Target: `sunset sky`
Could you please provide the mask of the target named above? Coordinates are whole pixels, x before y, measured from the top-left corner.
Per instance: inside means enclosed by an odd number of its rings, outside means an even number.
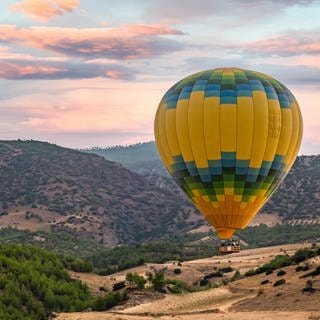
[[[313,0],[160,0],[11,0],[0,0],[0,139],[32,139],[46,141],[69,147],[112,146],[153,140],[153,119],[159,101],[169,87],[185,76],[202,70],[220,67],[236,66],[263,72],[275,77],[289,87],[299,102],[304,117],[304,137],[300,154],[319,154],[320,147],[320,0]]]

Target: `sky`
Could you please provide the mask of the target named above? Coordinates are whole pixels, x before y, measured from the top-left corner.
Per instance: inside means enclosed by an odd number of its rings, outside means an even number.
[[[68,147],[79,148],[98,146],[124,145],[153,140],[153,120],[160,99],[171,86],[182,78],[199,71],[219,67],[240,67],[266,73],[281,81],[291,90],[298,100],[304,118],[304,135],[300,154],[320,154],[320,0],[130,0],[0,0],[0,139],[31,139],[45,141]]]

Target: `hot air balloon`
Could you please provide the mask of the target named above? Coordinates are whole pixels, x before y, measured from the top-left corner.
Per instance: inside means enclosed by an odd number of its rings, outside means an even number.
[[[303,127],[301,113],[295,97],[282,83],[270,76],[258,72],[237,68],[218,68],[197,73],[187,77],[177,83],[166,92],[158,107],[154,123],[156,144],[162,161],[173,178],[216,231],[220,239],[229,239],[237,229],[246,227],[259,210],[266,202],[282,181],[294,163],[301,143]]]

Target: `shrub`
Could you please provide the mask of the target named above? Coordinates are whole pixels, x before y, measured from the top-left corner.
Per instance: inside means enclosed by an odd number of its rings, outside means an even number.
[[[150,280],[152,284],[152,288],[156,291],[162,292],[164,291],[164,287],[166,283],[165,281],[164,274],[164,270],[159,270],[161,271],[157,271],[153,274],[150,273],[148,276],[149,282]]]
[[[209,282],[208,279],[201,279],[199,283],[200,286],[204,286],[208,285]]]
[[[125,281],[119,281],[121,282],[114,283],[113,286],[113,291],[115,291],[125,288],[126,284],[125,285]]]
[[[295,269],[296,272],[305,271],[309,270],[309,266],[307,265],[298,265]]]
[[[264,285],[271,282],[267,279],[265,281],[264,279],[261,283],[261,285]]]
[[[229,266],[229,267],[221,268],[218,270],[222,273],[228,273],[234,271],[234,269],[233,268]]]
[[[175,285],[173,286],[168,286],[168,290],[173,294],[178,294],[182,293],[182,289],[179,287]]]
[[[278,255],[271,261],[258,268],[257,268],[256,272],[257,274],[265,272],[269,272],[283,267],[291,265],[292,262],[291,262],[290,258],[286,255]]]
[[[114,306],[118,304],[118,303],[127,299],[127,296],[125,292],[123,293],[117,292],[113,293],[115,292],[107,294],[106,295],[102,297],[98,297],[96,301],[94,303],[92,307],[92,310],[95,311],[103,311],[109,309]]]
[[[182,272],[183,271],[179,268],[176,268],[172,271],[176,274],[181,274]]]
[[[280,279],[276,281],[273,285],[275,287],[282,285],[287,281],[284,279]]]
[[[212,273],[211,273],[204,276],[204,279],[209,279],[217,277],[223,277],[223,273],[221,271],[217,271]]]
[[[320,266],[318,266],[315,270],[306,274],[301,277],[301,278],[305,278],[306,277],[320,275]]]
[[[128,273],[126,276],[126,281],[127,281],[132,285],[136,286],[139,289],[144,289],[146,282],[147,282],[145,278],[137,273]]]
[[[307,248],[304,248],[297,250],[293,256],[291,258],[292,261],[297,264],[310,258],[314,256],[315,256],[315,251],[311,250]]]
[[[274,271],[270,269],[266,271],[265,274],[268,275],[272,274],[273,272]]]
[[[246,278],[247,276],[251,276],[256,275],[256,271],[252,269],[251,269],[249,270],[245,273]]]
[[[278,271],[277,276],[281,276],[286,274],[287,273],[283,270],[279,270],[281,271]]]
[[[180,280],[174,279],[168,279],[164,282],[169,285],[167,286],[168,290],[172,293],[178,294],[182,292],[183,291],[192,291],[192,288],[185,282]]]
[[[235,281],[241,278],[240,272],[237,270],[234,274],[231,279],[231,281]]]

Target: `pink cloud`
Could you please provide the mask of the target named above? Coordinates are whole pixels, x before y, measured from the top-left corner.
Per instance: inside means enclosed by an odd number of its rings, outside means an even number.
[[[247,54],[257,54],[263,56],[267,56],[271,55],[278,56],[295,56],[304,54],[311,55],[316,55],[320,53],[320,33],[318,29],[313,31],[293,31],[281,34],[274,37],[254,42],[232,46],[238,49]]]
[[[64,69],[48,65],[37,65],[27,64],[20,66],[14,63],[4,63],[0,61],[0,78],[13,79],[26,78],[31,77],[35,75],[42,75],[42,77],[44,77],[57,74],[58,73],[65,72],[66,70]]]
[[[24,0],[13,5],[9,8],[13,11],[19,11],[38,19],[44,20],[48,20],[58,15],[62,15],[66,13],[66,12],[70,12],[74,10],[78,5],[78,0]]]
[[[148,58],[179,50],[183,47],[179,42],[161,36],[166,35],[182,35],[181,31],[173,29],[169,27],[160,25],[126,25],[121,27],[109,28],[73,28],[51,27],[41,27],[19,28],[14,25],[0,25],[0,42],[24,44],[34,48],[53,51],[72,56],[79,56],[89,58],[101,57],[105,58],[130,60]]]
[[[160,83],[130,82],[120,83],[114,79],[107,82],[100,79],[91,79],[89,80],[77,80],[71,84],[66,81],[59,84],[59,88],[55,88],[50,92],[28,92],[21,96],[15,97],[0,101],[0,108],[10,105],[2,115],[2,119],[9,117],[13,130],[23,133],[29,132],[50,133],[56,132],[73,133],[89,132],[99,134],[99,132],[108,132],[123,133],[127,132],[136,133],[145,132],[153,136],[153,117],[164,88],[168,87],[169,83]],[[11,121],[16,117],[15,124]]]
[[[80,62],[75,63],[71,61],[49,61],[38,59],[31,60],[25,59],[0,59],[0,78],[20,80],[27,79],[44,79],[48,80],[53,79],[62,79],[66,78],[71,79],[97,78],[122,79],[129,80],[133,78],[135,72],[128,68],[115,64],[104,64]]]

